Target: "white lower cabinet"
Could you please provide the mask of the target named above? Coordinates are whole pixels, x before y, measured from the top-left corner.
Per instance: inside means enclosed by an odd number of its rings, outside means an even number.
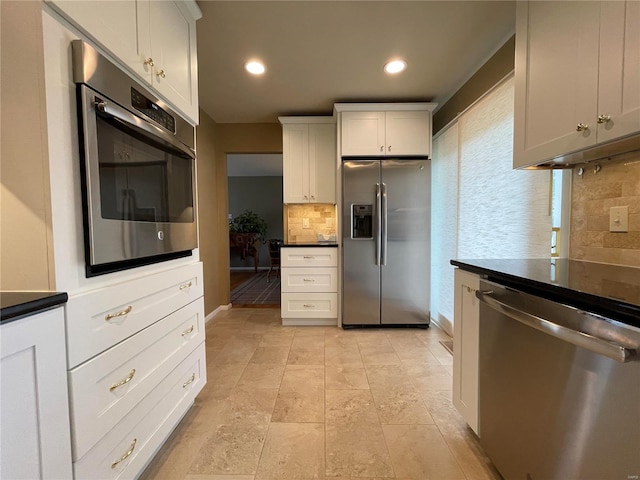
[[[71,451],[69,433],[69,412],[67,395],[66,362],[64,332],[64,316],[62,307],[3,324],[0,329],[0,479],[70,479],[72,474]]]
[[[197,300],[114,347],[69,372],[69,389],[72,408],[73,450],[73,458],[77,459],[81,457],[157,385],[171,370],[200,344],[204,341],[203,297]]]
[[[478,409],[478,390],[479,330],[479,301],[474,293],[479,289],[479,275],[462,270],[456,268],[455,272],[454,313],[454,345],[453,368],[453,404],[476,434],[479,434]]]
[[[337,248],[329,247],[282,247],[281,252],[281,314],[283,325],[337,325]]]
[[[204,311],[201,263],[194,263],[81,294],[70,299],[67,311],[67,337],[70,348],[68,377],[71,418],[71,440],[75,479],[106,479],[137,478],[191,405],[206,382]]]
[[[137,478],[179,421],[183,417],[206,382],[205,349],[203,342],[186,359],[173,369],[168,376],[101,439],[90,451],[74,464],[75,480],[116,479]]]

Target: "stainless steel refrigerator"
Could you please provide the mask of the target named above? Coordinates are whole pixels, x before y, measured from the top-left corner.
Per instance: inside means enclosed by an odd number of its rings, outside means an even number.
[[[342,322],[344,326],[373,325],[429,325],[430,262],[430,161],[423,159],[399,159],[363,159],[343,161],[343,243]]]

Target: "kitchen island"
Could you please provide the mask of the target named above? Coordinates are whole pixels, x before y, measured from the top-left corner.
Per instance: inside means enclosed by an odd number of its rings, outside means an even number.
[[[0,396],[2,400],[0,411],[2,430],[0,437],[0,477],[5,478],[72,478],[72,468],[67,381],[65,328],[63,306],[68,300],[67,293],[53,292],[12,291],[0,293],[0,384]]]
[[[630,325],[640,328],[640,268],[565,259],[483,259],[481,260],[451,260],[451,264],[463,270],[480,275],[488,279],[516,289],[581,309],[587,310],[605,316],[611,316]]]
[[[613,478],[632,477],[640,474],[640,434],[638,430],[640,397],[640,268],[561,259],[489,259],[485,260],[452,260],[455,270],[453,403],[480,438],[480,444],[504,478]]]
[[[37,291],[8,291],[6,292],[0,292],[0,324],[20,319],[27,315],[36,314],[48,309],[57,307],[67,302],[68,298],[67,293],[61,292]]]

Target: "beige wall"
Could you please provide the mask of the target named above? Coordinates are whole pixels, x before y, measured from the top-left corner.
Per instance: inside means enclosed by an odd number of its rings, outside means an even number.
[[[455,119],[457,115],[463,111],[510,73],[514,68],[515,42],[515,36],[513,36],[436,112],[433,119],[433,132],[434,136],[438,132],[450,122]]]
[[[200,257],[204,264],[205,286],[205,313],[209,314],[219,306],[229,304],[229,252],[227,215],[228,209],[227,153],[282,153],[282,132],[280,124],[217,124],[201,109],[201,122],[197,130],[199,224],[200,232]]]
[[[578,175],[578,166],[573,170],[571,208],[571,219],[570,258],[604,263],[628,265],[640,267],[640,153],[633,157],[622,160],[603,160],[600,164],[602,168],[598,174],[593,174],[594,166],[587,166],[582,176]],[[612,206],[629,206],[629,233],[617,233],[609,232],[609,211]]]
[[[0,290],[55,290],[52,234],[45,99],[41,3],[36,1],[11,1],[2,0],[0,4],[1,14],[1,103],[0,204]]]

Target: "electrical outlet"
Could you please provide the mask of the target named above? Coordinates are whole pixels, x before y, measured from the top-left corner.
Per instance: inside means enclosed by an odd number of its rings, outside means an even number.
[[[628,206],[620,206],[616,207],[610,207],[610,215],[609,232],[628,232]]]
[[[310,228],[309,218],[303,218],[302,223],[303,228],[306,229]]]

